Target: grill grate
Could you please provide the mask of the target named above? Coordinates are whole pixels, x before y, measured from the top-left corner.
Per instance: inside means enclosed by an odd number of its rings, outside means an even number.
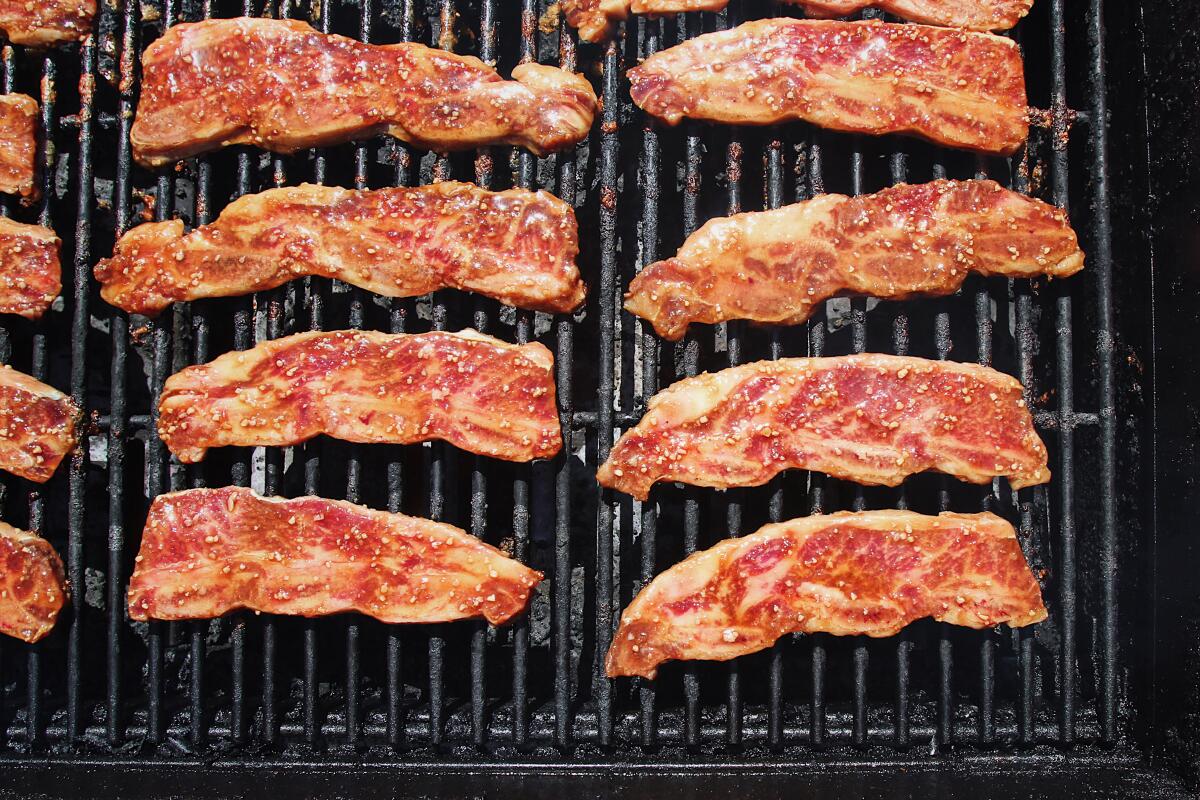
[[[333,764],[367,751],[385,762],[453,757],[460,762],[713,758],[846,758],[855,763],[967,749],[1004,754],[1013,744],[1038,757],[1121,742],[1117,599],[1112,264],[1106,153],[1102,0],[1068,10],[1065,0],[1041,0],[1015,34],[1026,53],[1031,101],[1050,108],[1027,150],[1012,160],[976,158],[914,143],[823,133],[801,124],[761,130],[651,125],[628,103],[622,68],[659,49],[748,18],[797,12],[754,0],[727,12],[627,23],[627,37],[603,47],[579,46],[566,26],[555,27],[544,0],[345,0],[316,4],[166,0],[144,3],[101,4],[98,36],[74,48],[45,53],[3,48],[3,90],[40,94],[46,138],[40,205],[25,209],[5,200],[3,212],[54,225],[64,238],[64,305],[38,324],[2,321],[0,359],[69,390],[93,414],[88,446],[44,489],[5,478],[0,501],[6,520],[43,530],[64,555],[76,599],[52,637],[35,646],[0,641],[0,760],[87,753],[97,758],[184,759],[222,754],[269,763],[299,753]],[[281,157],[239,147],[155,176],[132,166],[129,140],[143,46],[175,22],[236,14],[308,18],[316,27],[370,41],[416,40],[477,54],[506,73],[517,61],[538,60],[588,72],[606,99],[596,131],[577,151],[543,159],[502,147],[438,158],[393,142],[374,141]],[[978,361],[1020,376],[1056,462],[1051,488],[968,487],[927,475],[894,489],[866,489],[801,471],[780,476],[765,487],[721,493],[666,486],[644,504],[594,486],[593,470],[656,390],[683,376],[758,359],[868,350]],[[428,298],[383,301],[340,283],[312,278],[247,298],[178,305],[154,322],[130,318],[100,302],[89,270],[117,236],[145,217],[206,223],[239,194],[306,181],[370,187],[454,179],[552,190],[577,208],[590,298],[584,312],[552,318],[445,291]],[[619,611],[650,577],[689,553],[772,520],[815,512],[894,506],[924,511],[993,509],[1015,521],[1032,564],[1043,569],[1051,620],[1034,631],[966,631],[924,622],[887,641],[790,636],[768,651],[730,664],[672,664],[653,682],[609,682],[601,670]],[[665,344],[619,308],[627,280],[714,215],[780,206],[827,191],[859,193],[940,177],[988,177],[1071,208],[1090,260],[1085,274],[1061,285],[972,278],[957,297],[912,302],[834,301],[806,327],[768,331],[735,323],[691,332],[680,344]],[[163,491],[230,482],[273,494],[317,493],[453,522],[546,572],[530,617],[497,631],[481,623],[401,628],[358,617],[301,620],[241,614],[216,622],[130,624],[124,613],[124,591],[148,500]],[[237,449],[184,469],[154,435],[156,398],[167,376],[182,366],[299,330],[363,326],[400,332],[471,326],[512,341],[544,340],[556,354],[560,414],[568,445],[553,463],[513,467],[446,447],[361,447],[319,440],[294,448]],[[1067,94],[1089,99],[1085,113],[1070,110]],[[1095,559],[1077,558],[1082,538]]]

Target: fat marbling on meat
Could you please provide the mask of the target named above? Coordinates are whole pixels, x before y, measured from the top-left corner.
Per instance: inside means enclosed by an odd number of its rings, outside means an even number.
[[[785,634],[797,632],[884,637],[896,634],[907,624],[925,617],[977,629],[1005,623],[1016,628],[1040,622],[1048,617],[1039,588],[1010,523],[990,513],[925,515],[889,510],[818,515],[765,526],[754,534],[721,542],[684,560],[655,577],[625,609],[607,657],[608,676],[637,675],[653,679],[661,662],[684,659],[726,660],[767,648]]]
[[[161,495],[152,502],[129,587],[128,608],[132,620],[174,620],[214,618],[238,609],[309,617],[356,611],[389,623],[429,623],[481,617],[500,625],[523,611],[542,575],[452,525],[311,496],[292,499],[261,497],[245,487],[195,489]]]
[[[96,10],[96,0],[4,0],[0,5],[0,29],[11,43],[36,47],[53,46],[82,39],[91,33],[93,20]]]
[[[54,548],[43,538],[0,522],[0,599],[0,632],[30,643],[38,641],[50,633],[69,594],[62,562]]]
[[[639,107],[673,125],[686,118],[733,124],[768,125],[799,119],[828,129],[877,135],[895,133],[917,136],[942,145],[1001,155],[1013,154],[1029,136],[1022,55],[1014,40],[990,34],[906,24],[765,18],[728,30],[706,34],[649,56],[629,73],[632,99]]]
[[[1034,0],[787,0],[793,4],[801,6],[809,17],[832,17],[847,16],[868,8],[875,8],[918,23],[979,31],[1002,31],[1011,29],[1030,12]]]
[[[810,469],[868,485],[898,485],[908,475],[932,469],[974,483],[985,483],[1003,475],[1015,489],[1050,481],[1046,448],[1037,434],[1019,382],[1008,375],[977,365],[877,354],[840,357],[796,358],[757,362],[681,380],[651,398],[645,417],[621,436],[597,474],[601,484],[645,500],[654,482],[669,481],[719,488],[761,485],[788,468]]]
[[[16,222],[6,217],[0,217],[0,313],[14,314],[30,319],[39,319],[61,291],[60,240],[53,231],[43,226]]]
[[[186,234],[181,220],[139,224],[118,241],[112,258],[101,261],[94,270],[105,300],[131,313],[157,314],[175,302],[243,294],[273,288],[300,276],[313,275],[335,278],[388,297],[420,296],[447,286],[474,291],[519,307],[550,312],[569,312],[583,302],[585,290],[574,260],[578,252],[577,224],[571,206],[546,192],[515,189],[494,193],[469,184],[449,181],[415,188],[401,187],[359,191],[307,184],[242,196],[224,209],[216,221]]]
[[[71,398],[50,386],[6,365],[0,365],[0,469],[38,483],[48,481],[62,460],[75,446],[78,435],[77,428],[82,414]]]
[[[927,184],[895,186],[877,193],[852,197],[832,193],[770,211],[749,212],[711,220],[689,237],[675,257],[650,264],[635,277],[626,296],[625,309],[651,322],[660,336],[672,341],[681,338],[691,322],[712,324],[739,318],[769,324],[801,324],[831,296],[864,295],[894,299],[925,295],[946,295],[957,291],[969,273],[1021,278],[1043,275],[1059,278],[1071,276],[1083,268],[1084,256],[1064,210],[984,180],[938,180]]]
[[[999,31],[1011,29],[1031,8],[1033,0],[784,0],[790,4],[801,7],[807,16],[812,18],[847,16],[867,8],[876,8],[914,22],[980,31]],[[701,11],[720,11],[727,6],[729,0],[561,0],[568,22],[579,30],[580,39],[597,43],[610,36],[619,22],[628,18],[630,13],[641,15],[661,15]]]
[[[480,60],[413,43],[370,45],[342,36],[324,34],[297,20],[235,18],[174,25],[145,51],[140,100],[131,133],[134,157],[145,166],[160,166],[226,145],[249,144],[284,153],[387,133],[418,146],[436,150],[456,150],[503,144],[521,145],[540,155],[570,146],[588,136],[597,100],[591,85],[579,75],[536,63],[518,64],[507,81]]]
[[[0,192],[19,195],[29,198],[36,194],[35,182],[39,107],[34,98],[21,94],[0,95]]]
[[[351,442],[405,444],[441,439],[471,452],[510,461],[526,461],[554,456],[562,447],[550,350],[538,342],[515,346],[468,329],[458,333],[390,334],[366,331],[308,332],[263,342],[252,349],[227,353],[204,365],[188,367],[167,379],[160,399],[158,433],[168,448],[186,464],[201,460],[208,448],[228,445],[277,446],[297,444],[322,433]]]

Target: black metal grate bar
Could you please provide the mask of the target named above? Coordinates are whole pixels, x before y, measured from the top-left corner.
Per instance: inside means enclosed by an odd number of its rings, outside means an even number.
[[[640,184],[642,200],[640,270],[658,260],[659,222],[659,175],[661,170],[657,131],[655,125],[647,123],[643,129]],[[640,569],[634,590],[638,591],[653,578],[656,571],[656,541],[658,514],[655,502],[640,502]],[[644,396],[649,396],[658,390],[659,354],[659,340],[650,324],[643,321],[640,326],[641,390]],[[641,715],[641,745],[646,748],[655,747],[657,738],[657,717],[655,709],[655,686],[653,681],[641,680],[639,688]],[[638,23],[643,34],[639,37],[642,59],[658,51],[662,24],[656,21],[641,18]]]
[[[164,641],[169,635],[170,625],[152,621],[147,628],[147,671],[146,678],[148,739],[155,744],[162,742],[164,735],[163,693]],[[153,357],[152,361],[150,423],[151,431],[157,430],[158,404],[166,378],[174,366],[171,352],[175,318],[184,316],[184,312],[173,310],[152,323]],[[164,471],[168,467],[166,449],[158,435],[149,435],[145,441],[146,475],[146,493],[151,500],[164,491]],[[174,176],[168,172],[158,176],[155,193],[154,214],[156,222],[171,218],[175,185]],[[177,21],[177,4],[168,0],[163,5],[163,25],[168,28]],[[173,491],[179,478],[177,469],[171,479]],[[198,734],[199,724],[193,724],[193,733]]]
[[[853,703],[854,719],[853,742],[858,748],[866,745],[868,732],[867,707],[867,672],[869,665],[869,655],[866,645],[860,641],[853,648]],[[852,348],[855,353],[863,353],[867,348],[866,313],[866,298],[852,298],[851,303],[851,324]],[[850,158],[852,195],[864,194],[864,160],[861,137],[856,136]],[[859,511],[866,509],[866,499],[863,487],[855,486],[853,490],[852,509]]]
[[[3,52],[3,93],[7,94],[15,92],[15,53],[12,46],[6,45]],[[0,327],[0,359],[3,363],[10,364],[12,359],[12,346],[10,330],[6,327]],[[4,216],[10,216],[12,212],[13,198],[9,197],[4,197],[0,206],[0,213]],[[4,484],[0,484],[0,511],[3,511],[8,499],[9,486],[7,480]],[[7,670],[0,674],[0,678],[7,680],[8,675]],[[4,648],[0,648],[1,656]]]
[[[1021,287],[1014,281],[1010,281],[1009,294],[1016,304],[1015,319],[1017,346],[1017,376],[1026,388],[1026,403],[1032,402],[1033,356],[1030,340],[1034,335],[1032,316],[1032,297],[1027,288]],[[1033,743],[1035,718],[1034,703],[1034,657],[1032,636],[1018,630],[1014,635],[1020,651],[1020,705],[1018,711],[1021,743],[1027,746]],[[1026,542],[1033,534],[1032,489],[1025,489],[1012,495],[1019,509],[1019,534]],[[1028,191],[1029,187],[1027,183],[1029,155],[1027,150],[1022,156],[1021,168],[1017,170],[1013,185],[1017,190]]]
[[[347,619],[345,637],[345,738],[347,746],[353,750],[361,749],[360,727],[361,723],[360,697],[361,691],[360,638],[360,622],[352,617]],[[359,504],[362,467],[357,449],[352,449],[348,455],[346,467],[346,500]],[[369,147],[365,142],[355,146],[354,188],[362,190],[368,187],[368,171]],[[348,287],[351,298],[348,314],[348,328],[362,328],[365,322],[364,315],[365,292],[355,287]],[[372,22],[374,7],[372,0],[363,0],[360,9],[358,38],[365,42],[372,42]]]
[[[895,665],[896,683],[896,699],[894,713],[894,729],[893,744],[902,750],[910,745],[909,720],[909,710],[910,706],[909,691],[910,652],[912,648],[911,633],[906,629],[897,636]],[[904,314],[897,314],[892,327],[892,351],[898,355],[908,355],[910,339],[909,318]],[[889,161],[890,176],[893,183],[904,183],[908,176],[908,158],[904,152],[894,152]],[[905,488],[902,484],[897,490],[895,506],[899,509],[908,509],[908,500]]]
[[[683,192],[683,218],[684,236],[690,236],[699,226],[699,199],[704,178],[702,140],[699,124],[689,121],[685,123],[685,154],[686,162]],[[697,748],[700,738],[699,682],[696,665],[684,664],[683,687],[685,702],[685,741],[689,749]],[[683,553],[686,557],[699,549],[700,509],[700,493],[697,488],[685,489],[683,504]],[[700,344],[692,330],[679,346],[676,360],[679,365],[677,377],[694,377],[699,371]],[[696,15],[687,15],[679,26],[680,42],[700,34],[700,21]]]
[[[986,634],[980,637],[978,721],[978,738],[981,745],[990,746],[994,740],[995,688],[994,640]],[[977,362],[984,366],[993,367],[993,343],[992,302],[991,293],[988,286],[983,286],[975,294],[975,323],[977,335]],[[993,492],[999,494],[1001,481],[996,480],[980,489],[980,510],[993,511]],[[988,178],[987,160],[980,156],[976,158],[975,178]]]
[[[56,110],[55,96],[56,66],[52,56],[44,56],[42,60],[39,103],[41,110],[41,129],[52,134],[46,136],[41,150],[38,168],[41,200],[39,204],[38,222],[43,225],[52,225],[50,184],[55,156]],[[26,663],[26,727],[29,747],[39,748],[44,715],[42,704],[42,651],[44,646],[39,642],[28,648]],[[41,380],[47,379],[46,336],[44,330],[36,329],[32,334],[30,374]],[[43,493],[40,489],[31,489],[28,493],[29,529],[36,531],[45,531],[45,509]]]
[[[124,497],[126,482],[125,457],[126,374],[129,337],[129,319],[123,312],[114,309],[109,319],[111,343],[110,401],[106,461],[109,497],[108,530],[108,557],[106,573],[107,644],[107,738],[110,745],[118,745],[123,738],[122,636],[125,625],[124,584],[124,552],[126,532]],[[132,165],[130,130],[136,106],[137,70],[140,48],[138,32],[139,6],[132,1],[116,5],[122,13],[119,59],[119,119],[117,146],[117,168],[113,201],[116,235],[122,234],[131,227]],[[103,5],[102,14],[108,12],[109,6]]]
[[[574,324],[570,319],[561,319],[556,326],[556,382],[560,413],[560,421],[565,437],[564,453],[559,454],[555,477],[555,519],[553,549],[554,564],[551,588],[553,602],[551,644],[553,655],[553,688],[554,744],[560,751],[569,747],[572,685],[571,668],[572,571],[571,566],[571,463],[574,444],[570,422],[574,405],[573,382]],[[576,194],[577,163],[573,158],[560,158],[558,173],[559,193],[574,205]],[[564,68],[573,69],[575,60],[575,45],[568,33],[564,30],[560,35],[560,63]],[[528,724],[522,727],[523,737],[518,738],[517,745],[523,748],[528,744]]]
[[[825,726],[825,741],[820,744],[813,743],[808,726],[784,724],[783,737],[793,752],[825,753],[853,760],[863,757],[863,749],[843,746],[853,737],[853,715],[831,714]],[[575,715],[575,751],[581,758],[605,752],[599,743],[595,713],[585,709]],[[1061,752],[1058,723],[1038,723],[1035,727],[1035,745],[1022,751],[1027,760],[1039,761]],[[658,714],[658,748],[685,749],[681,714],[665,709]],[[723,716],[718,723],[699,725],[697,741],[701,749],[727,751],[727,723]],[[761,743],[766,741],[769,724],[766,713],[755,712],[745,714],[743,729],[747,742]],[[297,753],[315,754],[304,742],[303,720],[282,723],[276,734],[293,745]],[[411,712],[404,736],[410,740],[420,740],[428,734],[428,714],[424,711]],[[339,718],[324,721],[318,733],[321,739],[344,744],[345,722]],[[551,742],[553,735],[553,725],[548,718],[538,716],[531,721],[530,736],[533,742]],[[190,722],[185,717],[182,724],[169,726],[165,731],[166,741],[178,744],[186,743],[190,734]],[[206,728],[209,743],[231,741],[232,732],[228,724],[210,723]],[[1077,727],[1081,739],[1099,743],[1101,731],[1097,721],[1083,719]],[[925,742],[932,742],[938,734],[937,725],[910,726],[911,738]],[[386,756],[381,763],[404,763],[406,759],[426,761],[421,752],[412,748]],[[892,741],[896,730],[890,722],[881,722],[872,728],[872,741]],[[372,723],[363,725],[362,736],[369,741],[384,741],[387,725]],[[469,720],[456,715],[453,721],[462,725],[460,739],[453,749],[476,748],[470,741]],[[9,727],[8,736],[14,746],[24,748],[27,731],[22,715],[20,724]],[[128,741],[147,741],[148,727],[132,722],[123,728]],[[51,723],[44,726],[43,735],[46,742],[62,741],[66,727]],[[105,725],[91,725],[84,730],[84,739],[90,743],[103,741]],[[341,763],[354,751],[335,746],[328,757]],[[621,720],[625,729],[636,732],[638,717],[636,713]],[[999,734],[1012,739],[1018,731],[1012,726],[998,728]],[[769,751],[763,750],[760,757],[766,762]],[[922,755],[910,750],[910,755]]]
[[[401,634],[394,626],[388,630],[386,650],[387,743],[393,748],[399,748],[406,742],[403,676],[401,658],[403,654]],[[404,497],[404,467],[402,461],[397,457],[389,460],[387,466],[388,509],[396,513],[402,509]],[[406,186],[413,182],[412,168],[413,152],[404,144],[394,143],[395,168],[394,183],[398,186]],[[389,328],[392,333],[405,333],[411,310],[409,302],[394,299],[390,303]],[[413,41],[415,12],[412,0],[403,0],[400,8],[399,37],[401,41]]]
[[[818,747],[826,744],[826,713],[825,696],[827,657],[825,642],[830,637],[820,634],[812,638],[811,663],[810,741]],[[819,132],[814,130],[810,134],[808,158],[808,183],[798,191],[798,199],[809,199],[825,192],[822,149]],[[808,356],[819,357],[824,354],[825,334],[824,321],[818,317],[808,322]],[[823,513],[825,481],[822,475],[809,472],[809,513],[814,514]]]
[[[553,548],[551,648],[553,652],[553,711],[554,725],[553,744],[562,753],[570,747],[572,687],[571,626],[573,602],[571,548],[571,514],[572,504],[571,465],[575,446],[572,421],[574,406],[574,322],[563,317],[556,325],[556,386],[560,412],[560,424],[564,433],[564,452],[558,456],[555,478],[555,518]],[[559,196],[577,206],[578,157],[559,156],[558,171]],[[574,71],[576,67],[576,44],[572,34],[564,26],[559,33],[559,61],[562,68]],[[522,720],[521,733],[516,743],[522,749],[528,746],[529,734],[527,721]]]
[[[1064,490],[1059,492],[1059,570],[1060,656],[1058,660],[1061,738],[1064,745],[1075,741],[1076,657],[1075,471],[1075,440],[1072,425],[1062,425],[1059,430],[1060,468],[1057,478]],[[1073,304],[1071,296],[1064,292],[1058,296],[1056,303],[1057,325],[1056,336],[1058,412],[1065,417],[1074,412],[1074,355],[1072,330]],[[1051,53],[1052,81],[1051,114],[1062,119],[1067,114],[1064,0],[1052,0],[1050,6]],[[1055,205],[1069,209],[1068,165],[1065,144],[1054,140],[1052,150],[1053,179],[1052,192]]]
[[[618,202],[618,141],[620,73],[618,48],[615,42],[607,44],[604,56],[601,127],[600,186],[600,204],[601,270],[596,289],[598,299],[600,335],[598,371],[596,462],[607,460],[614,438],[615,370],[615,335],[619,297],[617,252],[618,242],[617,220]],[[610,490],[601,490],[596,538],[595,652],[593,658],[593,694],[597,710],[598,740],[601,746],[611,745],[613,735],[613,706],[612,683],[604,674],[603,654],[607,652],[614,629],[614,522],[617,518],[618,501]]]
[[[94,109],[94,93],[96,88],[97,50],[95,36],[89,36],[80,46],[80,76],[79,80],[80,114],[74,238],[74,257],[72,275],[72,306],[70,372],[70,391],[73,401],[81,408],[85,408],[87,389],[87,349],[90,324],[89,301],[92,258],[92,212]],[[86,485],[89,462],[89,447],[78,447],[70,457],[68,498],[68,546],[66,556],[66,573],[72,587],[84,586],[84,541],[87,515]],[[83,604],[75,602],[69,608],[66,673],[66,741],[71,746],[79,739],[83,722],[82,663],[84,649],[83,638],[87,615]]]
[[[727,190],[727,214],[732,215],[742,211],[741,187],[744,151],[742,142],[743,134],[738,128],[731,128],[729,134],[725,175]],[[736,660],[728,662],[727,695],[727,743],[734,748],[741,745],[743,738],[742,731],[743,717],[740,674],[741,664]],[[742,360],[742,322],[734,321],[717,326],[715,333],[719,349],[722,336],[727,355],[727,364],[731,367],[739,365]],[[731,490],[726,493],[726,530],[729,537],[742,535],[742,490]],[[718,14],[717,29],[731,29],[741,23],[740,6],[734,4]]]
[[[472,625],[470,652],[472,722],[473,742],[481,746],[487,739],[485,654],[486,648],[487,624],[476,620]],[[471,473],[470,532],[481,539],[486,537],[487,478],[485,457],[476,456],[473,460]],[[480,57],[485,63],[494,64],[496,60],[497,35],[494,0],[482,0],[480,11]],[[475,182],[483,188],[492,188],[492,153],[488,150],[481,150],[475,160]],[[486,301],[482,298],[475,298],[472,327],[488,334],[490,321]],[[523,508],[518,505],[514,489],[514,523],[518,516],[527,516],[527,500]],[[523,694],[523,688],[514,680],[513,688],[514,716],[519,694]]]
[[[1091,99],[1089,129],[1091,150],[1090,173],[1093,177],[1091,216],[1095,230],[1089,264],[1096,283],[1097,310],[1096,328],[1101,448],[1099,485],[1096,491],[1100,510],[1100,580],[1102,599],[1100,630],[1101,634],[1100,722],[1104,744],[1112,745],[1118,739],[1118,626],[1117,589],[1118,585],[1116,496],[1117,420],[1114,356],[1112,221],[1110,208],[1107,128],[1106,65],[1102,0],[1091,0],[1086,14],[1087,36],[1089,47],[1087,67],[1087,96]]]
[[[786,641],[780,641],[772,648],[768,668],[768,727],[767,744],[775,752],[783,747],[784,706],[783,702],[784,680],[784,657]],[[781,138],[773,138],[768,145],[764,159],[765,185],[765,209],[777,209],[785,203],[784,164],[783,142]],[[781,475],[772,480],[769,504],[769,521],[782,522],[784,510],[785,477]],[[769,357],[776,361],[784,355],[783,331],[772,329],[770,333]]]

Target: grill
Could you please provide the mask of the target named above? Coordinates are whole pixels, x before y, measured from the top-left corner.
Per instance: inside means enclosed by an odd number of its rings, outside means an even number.
[[[1185,409],[1189,394],[1156,406],[1155,372],[1141,372],[1156,323],[1114,319],[1115,247],[1137,259],[1150,246],[1119,229],[1170,163],[1140,169],[1134,156],[1155,110],[1139,93],[1109,146],[1107,89],[1134,86],[1160,62],[1121,52],[1107,75],[1105,12],[1113,35],[1134,29],[1146,55],[1166,28],[1143,21],[1138,4],[1041,0],[1013,34],[1025,53],[1030,102],[1039,108],[1029,147],[1012,159],[981,158],[895,138],[867,139],[795,124],[760,130],[651,123],[629,103],[623,70],[652,52],[749,18],[800,13],[788,5],[735,0],[729,12],[627,22],[623,37],[604,47],[582,44],[543,0],[333,0],[308,3],[206,0],[101,3],[96,35],[80,45],[43,53],[3,47],[3,90],[33,93],[43,108],[42,201],[29,209],[5,200],[4,213],[54,226],[64,241],[64,302],[37,324],[2,320],[0,359],[65,389],[91,413],[86,443],[44,488],[5,476],[0,501],[5,520],[42,531],[63,555],[75,596],[52,636],[37,645],[0,641],[0,766],[11,779],[0,793],[239,794],[256,784],[289,794],[362,791],[386,775],[396,793],[464,795],[506,788],[545,797],[577,786],[719,793],[769,790],[797,773],[816,791],[872,795],[934,787],[933,776],[948,775],[956,791],[1059,796],[1089,788],[1167,797],[1183,791],[1162,760],[1197,747],[1194,731],[1171,743],[1170,726],[1195,706],[1171,704],[1171,681],[1187,674],[1157,637],[1182,630],[1172,598],[1190,584],[1154,559],[1191,552],[1157,545],[1160,450],[1142,443],[1158,414]],[[530,59],[588,73],[605,99],[593,136],[574,151],[541,159],[505,147],[439,157],[382,139],[282,157],[236,147],[156,175],[132,166],[129,143],[143,48],[175,22],[238,14],[304,18],[320,29],[378,42],[413,40],[478,55],[504,72]],[[595,486],[593,471],[655,391],[684,376],[759,359],[868,351],[985,363],[1021,378],[1052,457],[1053,484],[1019,492],[918,475],[897,489],[865,488],[800,471],[759,488],[721,493],[660,485],[646,504]],[[307,181],[369,188],[446,180],[549,189],[577,208],[589,298],[582,312],[554,318],[451,292],[394,302],[315,277],[246,298],[178,305],[155,321],[129,317],[100,301],[91,268],[121,233],[143,220],[177,217],[202,225],[237,195]],[[655,682],[606,680],[601,667],[620,610],[649,578],[689,553],[771,521],[818,512],[882,507],[997,512],[1010,519],[1043,586],[1051,619],[1034,629],[971,631],[923,622],[890,639],[789,636],[768,651],[727,664],[670,664]],[[902,181],[987,176],[1070,209],[1089,258],[1084,274],[1065,282],[971,278],[957,296],[908,302],[832,301],[807,326],[769,331],[736,323],[693,330],[676,346],[619,309],[627,281],[712,216],[789,204],[823,192],[866,193]],[[547,574],[527,616],[500,630],[478,623],[401,627],[353,616],[309,620],[240,614],[212,622],[131,624],[123,598],[149,500],[165,490],[243,484],[270,495],[318,494],[453,522]],[[565,452],[552,462],[511,466],[442,446],[366,447],[320,439],[294,448],[227,449],[185,469],[154,435],[156,397],[169,373],[292,331],[357,327],[403,332],[470,327],[516,342],[541,340],[554,351]],[[1151,290],[1119,280],[1123,306],[1148,310]],[[1137,186],[1114,192],[1113,173]]]

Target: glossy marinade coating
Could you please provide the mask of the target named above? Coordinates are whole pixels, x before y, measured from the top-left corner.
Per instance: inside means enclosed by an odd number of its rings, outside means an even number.
[[[30,643],[38,641],[50,633],[69,594],[62,562],[54,549],[45,539],[0,522],[0,599],[0,632]]]
[[[1065,211],[985,180],[958,181],[938,180],[924,185],[901,185],[873,194],[854,197],[826,195],[770,211],[745,213],[711,220],[690,236],[675,257],[651,264],[635,277],[626,296],[625,309],[651,322],[660,336],[675,341],[683,336],[689,324],[744,319],[770,324],[801,324],[829,298],[842,295],[867,295],[892,299],[955,293],[970,272],[1011,277],[1068,277],[1083,268],[1084,257]]]
[[[61,291],[60,240],[53,231],[42,226],[15,222],[5,217],[0,217],[0,313],[16,314],[29,319],[39,319]]]
[[[581,40],[591,42],[601,42],[611,36],[620,22],[628,18],[632,10],[632,0],[560,0],[560,6],[569,24],[576,29]],[[716,10],[724,9],[729,0],[675,0],[671,9],[664,8],[661,13],[671,13],[687,11]],[[634,12],[638,13],[656,13],[654,12]]]
[[[831,17],[846,16],[868,8],[876,8],[914,22],[979,31],[1002,31],[1010,29],[1029,13],[1034,0],[787,0],[793,4],[801,6],[809,17]]]
[[[865,511],[816,516],[769,525],[748,536],[727,540],[666,570],[651,581],[625,610],[607,657],[607,675],[654,677],[659,664],[672,659],[725,660],[767,648],[783,635],[796,632],[883,637],[897,634],[905,625],[925,617],[972,628],[987,628],[1004,622],[1016,628],[1042,621],[1048,616],[1037,584],[1009,522],[989,513],[929,516],[903,511]]]
[[[250,350],[227,353],[207,364],[187,368],[166,380],[159,406],[158,433],[168,448],[186,464],[202,460],[207,448],[229,445],[293,445],[322,433],[351,442],[407,444],[439,439],[474,453],[512,461],[526,461],[554,456],[563,445],[556,404],[552,354],[541,344],[512,345],[468,329],[459,333],[439,332],[412,335],[357,331],[303,333],[261,343]]]
[[[96,6],[95,0],[8,0],[0,4],[0,29],[9,41],[16,44],[40,47],[57,45],[62,43],[81,40],[91,32]]]
[[[39,108],[37,102],[31,97],[21,94],[0,95],[0,192],[32,197],[37,193],[34,184]]]
[[[215,222],[185,234],[181,220],[142,224],[122,236],[111,259],[100,261],[95,270],[104,300],[132,313],[157,314],[174,302],[244,294],[275,287],[303,275],[333,277],[381,295],[395,297],[419,296],[447,286],[478,292],[515,306],[551,312],[570,312],[583,301],[585,290],[574,260],[578,252],[577,224],[570,206],[547,192],[518,189],[492,193],[466,183],[444,182],[417,188],[391,188],[363,191],[307,184],[242,196],[225,208]]]
[[[225,145],[250,144],[283,153],[386,133],[419,146],[437,150],[465,149],[494,144],[514,144],[542,154],[575,144],[588,135],[597,101],[590,84],[579,75],[532,63],[517,66],[507,81],[478,59],[411,43],[369,45],[342,36],[322,34],[301,21],[237,18],[175,25],[144,52],[141,96],[131,134],[135,158],[144,165],[159,166]]]
[[[1001,155],[1013,154],[1028,137],[1028,122],[1022,58],[1015,41],[989,34],[916,25],[784,19],[767,19],[704,35],[652,55],[629,71],[632,98],[639,107],[673,125],[686,118],[736,124],[765,125],[799,119],[830,129],[870,134],[902,133],[917,136],[939,144]]]
[[[77,440],[77,427],[82,415],[70,398],[52,387],[3,364],[0,368],[0,469],[39,483],[47,481],[53,474],[64,456],[74,448]]]
[[[479,617],[499,625],[524,610],[541,575],[454,526],[318,497],[264,498],[243,487],[196,489],[158,496],[151,506],[129,587],[128,606],[132,620],[173,620],[213,618],[237,609],[310,617],[355,610],[388,623],[440,622]]]
[[[985,483],[997,476],[1007,477],[1014,489],[1050,481],[1046,448],[1036,432],[1018,380],[982,366],[899,356],[865,354],[839,357],[763,361],[685,379],[652,397],[643,420],[622,435],[598,473],[599,483],[643,499],[658,480],[721,488],[762,485],[787,468],[808,469],[869,485],[898,485],[908,475],[932,469],[975,483]]]
[[[830,17],[847,16],[867,8],[876,8],[915,22],[980,31],[1000,31],[1012,28],[1031,8],[1033,0],[784,0],[792,5],[800,6],[809,17]],[[601,41],[611,35],[619,22],[628,18],[630,13],[641,15],[661,15],[699,11],[720,11],[727,6],[729,0],[561,0],[569,23],[578,29],[581,40],[594,42]]]

